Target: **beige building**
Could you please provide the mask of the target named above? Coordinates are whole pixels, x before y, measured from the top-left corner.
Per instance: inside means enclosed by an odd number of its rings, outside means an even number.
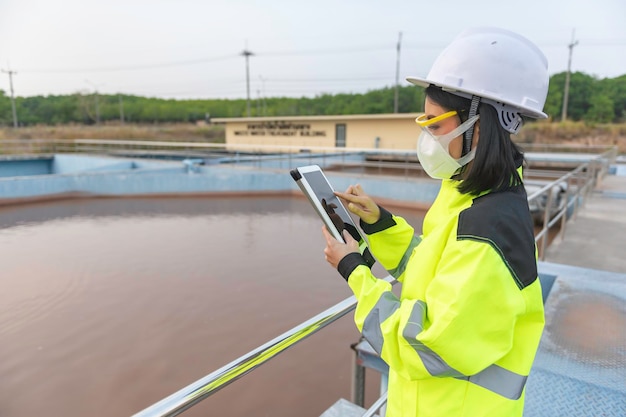
[[[419,129],[414,119],[422,113],[402,113],[397,114],[348,115],[328,116],[300,116],[233,118],[212,118],[211,123],[225,124],[225,133],[227,148],[232,149],[256,147],[297,152],[317,148],[381,149],[392,150],[415,150]]]

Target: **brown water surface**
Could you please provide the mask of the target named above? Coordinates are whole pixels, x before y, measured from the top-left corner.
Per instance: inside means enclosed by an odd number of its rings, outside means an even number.
[[[56,416],[61,417],[129,416],[211,372],[351,295],[345,281],[324,262],[321,223],[305,199],[281,197],[227,198],[78,199],[0,208],[0,253],[2,257],[0,304],[0,417]],[[186,412],[184,416],[317,416],[341,397],[350,399],[350,382],[353,357],[349,345],[359,338],[350,314]],[[370,372],[365,402],[371,403],[378,389],[376,373]],[[423,213],[397,209],[420,231]]]

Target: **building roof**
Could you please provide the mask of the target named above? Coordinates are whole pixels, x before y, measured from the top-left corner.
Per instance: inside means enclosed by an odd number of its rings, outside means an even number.
[[[365,114],[343,115],[337,115],[287,116],[255,117],[221,118],[212,118],[211,123],[246,123],[253,122],[276,121],[326,121],[359,120],[370,120],[393,119],[414,119],[423,113],[389,113],[387,114]]]

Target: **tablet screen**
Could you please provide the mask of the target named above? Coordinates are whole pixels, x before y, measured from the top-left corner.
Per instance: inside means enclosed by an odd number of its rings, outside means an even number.
[[[322,206],[331,219],[336,228],[341,233],[345,228],[357,242],[362,242],[362,238],[356,228],[352,219],[338,199],[334,194],[332,190],[321,171],[302,172],[303,176],[314,191]]]

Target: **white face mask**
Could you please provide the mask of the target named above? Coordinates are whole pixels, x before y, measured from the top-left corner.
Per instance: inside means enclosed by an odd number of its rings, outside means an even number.
[[[450,142],[465,132],[479,119],[479,114],[466,121],[450,132],[444,135],[438,136],[433,135],[426,127],[422,127],[422,133],[418,139],[417,148],[417,155],[420,163],[423,168],[430,177],[438,179],[449,179],[462,167],[474,159],[475,153],[475,148],[464,156],[458,159],[452,158],[449,153],[449,146]]]

